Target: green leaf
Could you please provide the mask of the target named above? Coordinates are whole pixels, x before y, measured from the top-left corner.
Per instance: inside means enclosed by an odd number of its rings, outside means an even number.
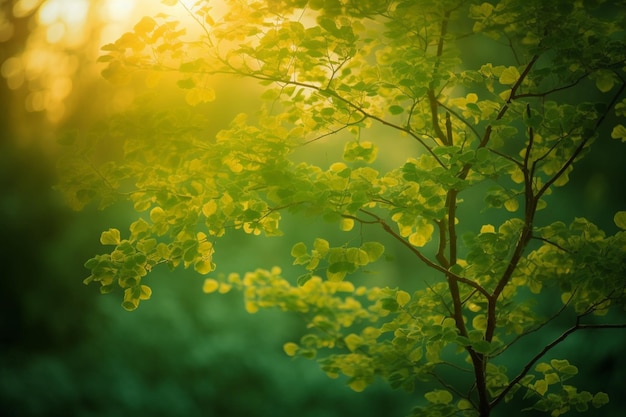
[[[482,354],[486,354],[489,353],[492,349],[492,347],[490,343],[484,340],[480,340],[471,344],[472,348],[477,352]]]
[[[307,249],[306,245],[302,242],[298,242],[292,247],[291,252],[291,256],[296,258],[307,255]]]
[[[615,74],[611,71],[607,70],[600,70],[592,75],[592,78],[595,78],[595,84],[599,91],[604,93],[608,92],[613,89],[614,86],[617,81]]]
[[[400,106],[397,105],[393,105],[389,107],[389,111],[392,115],[396,115],[400,114],[404,112],[404,108]]]
[[[395,298],[384,298],[379,301],[381,301],[381,305],[383,309],[393,312],[396,311],[399,307],[398,303]]]
[[[302,286],[308,282],[314,276],[310,273],[305,274],[301,275],[297,278],[297,285]]]
[[[196,85],[195,81],[191,78],[187,78],[179,80],[177,82],[178,87],[182,89],[191,89],[195,87]]]
[[[314,250],[318,252],[317,253],[319,256],[324,257],[328,252],[330,248],[329,242],[327,240],[319,238],[316,238],[313,244]]]
[[[592,401],[592,405],[596,408],[598,408],[609,403],[609,397],[606,393],[602,392],[597,392],[593,397]]]
[[[365,242],[360,248],[367,253],[370,263],[375,261],[379,259],[384,252],[385,248],[381,243],[377,242]]]

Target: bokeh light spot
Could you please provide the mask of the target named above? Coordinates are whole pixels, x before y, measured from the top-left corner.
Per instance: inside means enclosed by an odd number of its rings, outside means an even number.
[[[65,25],[60,22],[56,22],[48,27],[46,33],[46,38],[48,42],[52,44],[60,42],[63,38],[65,34]]]
[[[102,4],[101,11],[104,20],[117,21],[121,21],[126,20],[130,16],[133,11],[135,7],[135,1],[121,0],[110,0]]]
[[[39,6],[42,0],[18,0],[13,6],[13,15],[18,18],[22,18],[27,16],[34,10]]]
[[[9,89],[14,90],[18,89],[22,85],[24,81],[24,70],[21,58],[15,57],[11,57],[4,62],[0,68],[0,74],[6,79]]]

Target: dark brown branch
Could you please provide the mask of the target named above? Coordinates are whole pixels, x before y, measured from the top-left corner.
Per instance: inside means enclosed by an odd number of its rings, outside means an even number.
[[[451,147],[454,143],[453,136],[452,125],[450,117],[450,112],[446,111],[446,137],[447,139],[446,144]]]
[[[479,133],[473,125],[471,124],[457,112],[453,109],[447,106],[440,101],[437,101],[438,105],[445,109],[445,110],[449,112],[470,129],[474,134],[477,138],[481,138]]]
[[[533,239],[539,240],[544,242],[557,248],[567,253],[572,253],[571,251],[564,248],[558,244],[554,242],[553,242],[548,239],[533,235],[532,238]]]
[[[505,389],[495,398],[491,401],[490,406],[492,408],[505,398],[510,390],[524,378],[536,363],[548,352],[563,341],[570,335],[578,330],[589,329],[615,329],[626,328],[626,323],[618,324],[599,324],[595,325],[591,324],[586,325],[578,323],[568,329],[562,334],[546,346],[530,360],[516,377],[512,379]]]
[[[557,318],[569,307],[571,303],[574,298],[573,295],[578,291],[575,288],[572,295],[559,309],[559,310],[550,317],[541,323],[535,326],[524,333],[521,334],[516,337],[510,342],[497,351],[491,354],[492,357],[498,356],[504,352],[508,349],[514,344],[518,341],[527,336],[540,330],[545,326]]]
[[[512,88],[509,97],[504,106],[500,110],[495,120],[497,121],[503,118],[508,110],[511,103],[516,97],[516,92],[521,86],[523,82],[536,62],[539,58],[539,55],[534,55],[524,69],[520,76]],[[492,131],[492,125],[489,125],[486,129],[485,133],[478,147],[480,148],[486,146],[489,141]]]
[[[447,240],[446,229],[446,224],[444,220],[440,220],[436,222],[438,228],[439,234],[439,240],[438,249],[436,254],[436,258],[441,266],[447,269],[450,265],[448,260],[446,257],[445,252]]]
[[[268,75],[252,72],[244,72],[239,70],[228,63],[224,62],[232,71],[216,71],[204,72],[208,74],[227,74],[243,76],[259,80],[291,85],[301,87],[315,91],[322,95],[333,97],[343,102],[366,117],[376,121],[383,125],[405,133],[420,143],[426,150],[437,162],[441,167],[446,168],[445,165],[433,151],[431,147],[424,142],[415,132],[408,127],[399,126],[380,117],[367,112],[361,107],[340,95],[332,89],[328,89],[321,86],[316,85],[293,80],[282,80]]]
[[[406,247],[424,263],[428,266],[444,274],[454,277],[459,282],[461,282],[475,289],[488,298],[490,296],[489,292],[476,282],[453,273],[450,271],[434,262],[424,255],[416,248],[400,235],[396,232],[379,216],[369,211],[360,208],[361,212],[370,216],[376,220],[368,223],[372,224],[375,223],[380,224],[383,229]],[[359,219],[348,215],[348,217],[353,218],[356,220],[363,221]]]
[[[539,93],[524,93],[515,95],[514,99],[522,98],[526,98],[537,97],[542,98],[554,93],[568,89],[573,87],[580,83],[584,79],[590,74],[586,73],[580,77],[570,84],[559,87],[557,87],[547,91]]]
[[[428,89],[427,96],[429,100],[431,115],[431,119],[435,135],[441,143],[445,145],[447,141],[446,137],[444,133],[439,125],[438,110],[438,101],[435,96],[434,89]]]
[[[586,135],[570,157],[553,177],[549,179],[537,193],[536,198],[540,198],[556,180],[562,176],[565,172],[574,162],[592,137],[592,133]],[[604,120],[609,112],[615,105],[617,101],[624,91],[626,87],[626,82],[622,82],[622,84],[605,111],[598,120],[595,125],[594,131],[597,130]]]

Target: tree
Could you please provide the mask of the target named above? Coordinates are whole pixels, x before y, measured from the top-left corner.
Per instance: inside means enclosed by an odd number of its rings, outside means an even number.
[[[264,87],[263,104],[256,114],[240,114],[214,137],[206,135],[206,115],[186,109],[155,112],[142,103],[89,134],[65,136],[62,141],[73,149],[61,162],[60,187],[76,210],[95,200],[102,209],[119,200],[130,201],[139,215],[124,234],[114,227],[102,233],[101,242],[112,250],[86,261],[91,274],[84,283],[99,282],[102,294],[123,288],[123,307],[130,311],[152,295],[145,278],[155,267],[192,268],[202,275],[214,272],[219,238],[236,231],[267,237],[281,235],[283,215],[321,218],[348,233],[345,245],[334,246],[322,235],[294,245],[290,253],[303,275],[284,278],[280,268],[207,277],[204,292],[242,291],[250,314],[261,308],[277,308],[303,316],[307,331],[299,341],[284,344],[287,355],[318,359],[327,376],[347,375],[350,388],[361,392],[379,375],[393,387],[421,394],[427,399],[413,410],[413,416],[486,416],[516,397],[529,408],[557,415],[608,403],[608,394],[580,391],[568,382],[579,370],[565,358],[550,356],[572,333],[626,328],[622,315],[626,299],[626,211],[615,213],[616,234],[608,235],[586,219],[546,221],[547,195],[567,184],[574,165],[593,149],[593,141],[626,140],[624,6],[597,1],[345,0],[226,0],[224,11],[213,11],[208,1],[188,3],[164,0],[165,4],[186,8],[197,31],[189,36],[179,22],[166,15],[144,18],[114,43],[103,46],[104,77],[116,83],[174,73],[190,107],[215,99],[211,83],[216,75],[255,79]],[[385,286],[385,276],[375,288],[355,285],[348,277],[375,262],[395,243],[423,267],[402,274],[403,288]],[[342,158],[325,167],[294,159],[293,152],[319,141],[346,140]],[[513,345],[557,322],[564,327],[560,336],[536,349],[522,364],[504,365]],[[463,202],[479,195],[497,223],[477,224]],[[418,146],[402,165],[388,170],[376,156],[387,156],[408,142]],[[102,158],[102,148],[122,139],[123,159]],[[539,296],[552,310],[544,317],[531,302]],[[427,285],[414,291],[416,280]],[[368,139],[373,130],[380,140]]]

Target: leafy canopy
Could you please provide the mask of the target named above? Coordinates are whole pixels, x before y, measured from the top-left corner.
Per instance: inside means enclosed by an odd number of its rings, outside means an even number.
[[[626,211],[614,215],[619,231],[610,236],[585,219],[547,223],[540,218],[548,194],[568,183],[568,176],[597,140],[626,140],[624,6],[591,0],[491,0],[364,0],[225,0],[222,13],[208,1],[162,3],[187,9],[193,23],[187,28],[166,14],[141,19],[133,29],[102,49],[103,76],[115,84],[141,79],[152,85],[162,74],[174,74],[189,107],[213,100],[215,75],[256,79],[263,88],[263,104],[256,114],[239,114],[215,136],[205,134],[210,121],[193,107],[156,112],[141,102],[85,136],[63,138],[71,150],[60,164],[60,188],[76,210],[95,200],[102,209],[120,200],[130,201],[139,215],[126,232],[112,228],[102,233],[101,243],[111,249],[84,264],[91,272],[85,283],[98,282],[102,294],[123,288],[123,308],[132,310],[151,296],[147,274],[159,266],[192,268],[204,275],[215,270],[217,240],[234,231],[269,237],[283,234],[281,219],[284,212],[323,219],[347,232],[358,228],[359,237],[340,247],[319,236],[292,246],[291,257],[304,270],[299,277],[283,277],[280,268],[207,277],[203,289],[208,293],[242,290],[248,312],[274,307],[302,315],[307,324],[305,336],[284,346],[287,355],[317,358],[329,377],[347,376],[350,388],[361,392],[378,376],[394,387],[424,395],[412,416],[485,416],[518,394],[527,407],[557,416],[573,409],[582,411],[608,403],[608,394],[580,391],[568,381],[579,371],[565,359],[550,358],[549,352],[573,333],[591,328],[625,328],[624,324],[602,320],[610,311],[624,309],[626,261]],[[428,277],[405,271],[402,281],[428,281],[428,286],[416,292],[385,286],[385,277],[373,288],[355,285],[348,276],[379,260],[389,242],[399,243],[415,261],[431,270]],[[570,323],[562,335],[510,366],[506,359],[513,344],[559,317]],[[324,167],[292,157],[315,142],[347,139],[341,158]],[[482,192],[484,208],[496,210],[506,219],[499,224],[472,225],[463,213],[463,199]],[[419,147],[400,166],[385,169],[385,158],[406,142]],[[546,318],[533,308],[527,292],[559,298]],[[103,158],[100,150],[114,139],[123,141],[122,160]],[[387,241],[364,238],[381,229]],[[449,377],[451,368],[472,378]],[[473,231],[459,236],[460,225]]]

